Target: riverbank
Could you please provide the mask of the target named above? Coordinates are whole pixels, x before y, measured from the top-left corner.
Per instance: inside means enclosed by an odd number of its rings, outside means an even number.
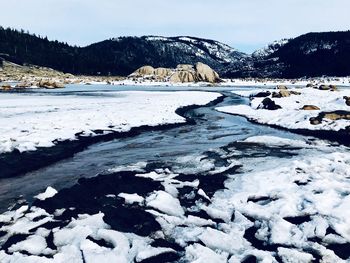
[[[335,140],[344,144],[349,145],[350,127],[350,102],[348,98],[350,91],[347,89],[339,89],[334,86],[325,85],[315,86],[310,86],[306,88],[300,88],[281,86],[274,90],[268,90],[260,89],[241,91],[232,91],[237,94],[250,100],[247,104],[238,105],[223,107],[216,109],[222,112],[243,116],[252,121],[258,123],[286,129],[299,133],[331,140]]]

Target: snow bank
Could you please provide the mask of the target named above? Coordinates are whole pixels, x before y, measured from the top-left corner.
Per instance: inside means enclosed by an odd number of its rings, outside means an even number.
[[[49,95],[27,94],[0,94],[0,153],[12,151],[17,148],[20,152],[34,150],[38,147],[52,147],[55,141],[76,140],[76,134],[80,133],[86,136],[94,136],[96,130],[102,130],[106,132],[127,132],[133,127],[138,127],[144,125],[154,126],[173,123],[182,123],[186,120],[175,113],[176,109],[190,105],[204,105],[219,97],[219,93],[199,92],[147,92],[130,91],[126,92],[112,92],[88,93],[79,93],[79,95]]]
[[[338,131],[345,128],[350,125],[350,120],[345,120],[343,119],[334,121],[324,118],[321,124],[313,125],[310,122],[310,118],[317,117],[320,112],[329,112],[337,110],[350,111],[350,107],[346,105],[345,101],[342,97],[346,96],[350,96],[350,90],[330,91],[323,91],[311,88],[305,88],[301,89],[290,89],[294,91],[301,92],[301,95],[291,95],[290,97],[276,98],[272,98],[273,101],[283,109],[273,110],[258,109],[258,107],[264,98],[253,98],[250,103],[250,105],[239,105],[220,107],[216,109],[222,112],[244,116],[248,118],[263,124],[275,125],[290,129],[326,130]],[[257,93],[259,90],[253,90],[249,91],[234,91],[239,95],[248,97]],[[305,105],[313,105],[319,107],[321,110],[300,110]]]

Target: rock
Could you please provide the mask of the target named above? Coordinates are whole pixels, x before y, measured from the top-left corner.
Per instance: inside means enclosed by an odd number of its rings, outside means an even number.
[[[63,88],[65,87],[64,84],[53,81],[47,80],[41,80],[38,84],[39,87],[49,89]]]
[[[309,119],[310,123],[310,124],[314,125],[318,125],[322,123],[322,119],[320,119],[317,117],[313,117]]]
[[[321,85],[317,88],[320,90],[328,90],[331,88],[327,85]]]
[[[334,85],[321,85],[317,88],[320,90],[327,90],[336,91],[338,90],[336,86]]]
[[[6,90],[10,90],[13,88],[9,85],[4,85],[0,88],[3,90],[8,91]]]
[[[155,69],[151,66],[145,65],[147,66],[144,66],[136,70],[136,71],[129,75],[131,77],[135,76],[139,77],[151,75],[154,75],[155,71]]]
[[[305,110],[320,110],[320,108],[316,106],[312,105],[305,105],[300,109]]]
[[[199,81],[209,82],[212,83],[216,83],[221,82],[221,80],[217,72],[216,72],[207,65],[202,63],[198,62],[195,66],[196,73]]]
[[[331,91],[337,91],[338,90],[336,86],[334,85],[329,85]]]
[[[350,106],[350,97],[348,96],[344,96],[343,99],[344,99],[347,106]]]
[[[315,86],[311,83],[309,83],[305,86],[308,88],[311,88]]]
[[[260,92],[254,95],[249,96],[252,98],[256,97],[255,98],[263,97],[267,97],[271,95],[271,92],[269,91],[263,91],[261,92]]]
[[[273,110],[281,109],[281,106],[276,104],[274,101],[269,98],[265,98],[262,102],[258,107],[258,109],[262,109]]]
[[[183,83],[194,82],[198,81],[198,79],[196,73],[193,71],[177,71],[179,72],[175,72],[170,78],[169,81],[173,83]]]
[[[168,77],[171,75],[172,71],[171,69],[167,68],[156,68],[154,71],[155,76],[159,78],[163,78]]]
[[[178,66],[177,64],[176,70],[183,71],[190,71],[194,70],[194,69],[193,65],[187,64],[179,64]]]
[[[346,111],[333,111],[335,112],[322,113],[324,114],[323,117],[324,118],[332,120],[339,120],[341,119],[350,120],[350,112]]]
[[[346,120],[350,120],[350,112],[348,111],[335,111],[331,112],[322,112],[316,117],[310,118],[310,123],[314,125],[321,124],[323,120],[324,119],[328,119],[334,121],[343,119]]]

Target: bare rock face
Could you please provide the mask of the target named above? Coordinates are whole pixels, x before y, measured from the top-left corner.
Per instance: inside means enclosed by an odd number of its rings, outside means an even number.
[[[154,75],[155,71],[155,69],[151,66],[145,65],[147,66],[144,66],[138,69],[129,76],[134,77],[140,77],[150,75]]]
[[[312,105],[304,105],[302,108],[302,110],[320,110],[320,108],[316,106]]]
[[[156,68],[154,71],[154,75],[159,78],[163,78],[168,77],[171,75],[172,71],[171,69],[167,68]]]
[[[207,65],[199,62],[195,66],[195,68],[199,81],[209,82],[210,83],[217,83],[221,81],[221,80],[217,72],[216,72]]]
[[[199,81],[198,80],[196,73],[193,71],[177,71],[170,77],[169,81],[173,83],[186,83]]]

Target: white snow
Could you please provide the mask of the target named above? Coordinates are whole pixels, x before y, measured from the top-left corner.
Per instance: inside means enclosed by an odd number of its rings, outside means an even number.
[[[118,197],[120,197],[124,199],[127,204],[139,203],[139,204],[143,202],[144,200],[144,198],[135,193],[136,194],[131,194],[122,193],[118,194]]]
[[[54,141],[72,140],[76,139],[76,133],[82,133],[86,136],[94,136],[94,130],[104,130],[108,132],[127,132],[133,127],[138,127],[144,125],[154,126],[162,124],[177,123],[182,123],[186,120],[175,113],[176,109],[185,106],[206,104],[220,96],[218,93],[200,92],[152,92],[128,91],[126,92],[101,92],[90,97],[88,92],[77,95],[68,95],[64,96],[50,95],[18,94],[0,94],[0,152],[10,152],[16,149],[22,152],[36,149],[38,147],[49,147],[54,145]]]
[[[345,104],[344,96],[350,96],[350,90],[344,89],[337,91],[326,91],[310,88],[301,88],[297,89],[290,89],[294,91],[301,92],[301,95],[291,95],[290,97],[276,98],[272,98],[273,101],[283,109],[273,110],[258,109],[258,107],[264,98],[253,98],[250,103],[250,105],[239,105],[220,107],[216,109],[222,112],[244,116],[248,118],[264,124],[281,126],[285,128],[294,129],[325,130],[330,130],[337,131],[345,128],[350,125],[350,120],[345,120],[343,119],[334,121],[327,119],[323,119],[322,123],[317,125],[312,125],[309,120],[312,117],[317,117],[320,112],[329,112],[337,110],[350,111],[350,107]],[[313,105],[318,106],[320,110],[309,111],[300,109],[305,105]],[[243,96],[248,96],[251,94],[256,94],[257,90],[252,90],[251,92],[243,91],[233,92]]]
[[[36,198],[43,201],[44,200],[45,200],[54,196],[58,193],[57,190],[49,186],[49,188],[48,186],[44,193],[41,193],[34,197]]]
[[[179,200],[175,198],[168,193],[163,191],[157,191],[146,199],[147,205],[148,206],[156,209],[166,214],[176,216],[180,216],[184,215],[184,211],[180,204]]]

